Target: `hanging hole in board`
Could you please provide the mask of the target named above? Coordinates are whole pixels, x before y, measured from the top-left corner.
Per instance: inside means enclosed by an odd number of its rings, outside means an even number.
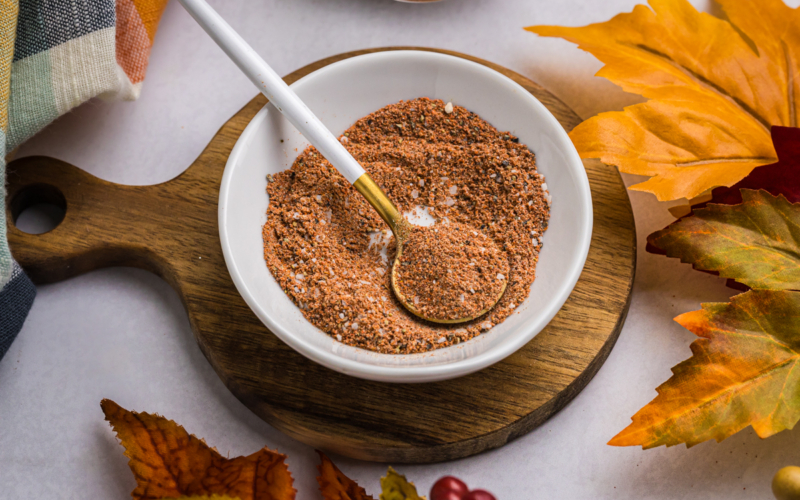
[[[58,188],[48,184],[35,184],[21,189],[12,200],[9,206],[13,223],[20,230],[29,234],[42,234],[53,230],[62,222],[66,214],[67,205],[65,197]]]

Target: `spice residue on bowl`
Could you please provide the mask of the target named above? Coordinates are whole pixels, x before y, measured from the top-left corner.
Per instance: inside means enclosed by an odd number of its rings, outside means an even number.
[[[394,297],[389,276],[394,256],[394,242],[389,229],[358,192],[311,146],[301,153],[290,169],[268,178],[269,209],[263,231],[266,264],[277,281],[310,322],[345,344],[381,352],[402,354],[422,352],[463,342],[503,321],[529,294],[549,217],[550,196],[544,178],[537,172],[534,155],[510,133],[499,131],[464,108],[437,100],[422,98],[390,105],[359,120],[341,136],[341,141],[402,212],[423,212],[441,224],[463,224],[492,239],[508,258],[507,289],[498,304],[484,316],[467,323],[444,325],[422,321],[404,308]]]
[[[406,298],[405,303],[421,316],[434,320],[453,320],[476,317],[492,307],[504,291],[509,273],[508,256],[492,239],[476,229],[462,223],[447,223],[426,227],[415,227],[404,243],[399,265],[393,267],[396,291]]]

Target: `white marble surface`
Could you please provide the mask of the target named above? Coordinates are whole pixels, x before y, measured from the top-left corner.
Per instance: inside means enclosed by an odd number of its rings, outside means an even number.
[[[0,498],[79,499],[127,498],[134,485],[126,461],[100,410],[98,401],[107,396],[127,408],[163,413],[230,456],[248,454],[265,445],[287,452],[301,500],[317,499],[314,450],[279,433],[252,414],[227,391],[197,348],[177,295],[161,280],[140,270],[108,269],[41,288],[26,325],[0,365]],[[724,442],[650,450],[608,447],[605,443],[629,423],[629,417],[655,396],[654,388],[670,376],[670,367],[689,356],[693,335],[670,320],[679,313],[697,309],[701,301],[725,300],[731,293],[720,279],[692,271],[688,266],[643,252],[646,235],[671,221],[668,212],[649,195],[631,193],[639,235],[639,260],[632,307],[618,343],[598,375],[578,397],[545,425],[499,450],[450,463],[398,467],[426,491],[437,477],[452,473],[496,493],[499,500],[564,499],[770,498],[769,481],[777,468],[800,461],[800,431],[787,431],[763,442],[749,428]],[[636,0],[451,0],[431,5],[400,4],[389,0],[212,0],[212,4],[283,74],[328,55],[361,48],[402,44],[440,47],[472,54],[512,68],[548,87],[584,117],[638,101],[594,75],[600,64],[565,41],[539,38],[520,29],[533,24],[584,25],[631,9]],[[179,174],[198,154],[219,127],[255,94],[249,83],[198,28],[175,1],[168,6],[158,34],[141,100],[134,103],[90,102],[61,119],[22,147],[19,155],[46,154],[71,162],[102,178],[120,183],[147,184],[165,181]],[[333,457],[343,470],[375,494],[385,466]],[[706,0],[695,0],[698,9],[714,9]]]

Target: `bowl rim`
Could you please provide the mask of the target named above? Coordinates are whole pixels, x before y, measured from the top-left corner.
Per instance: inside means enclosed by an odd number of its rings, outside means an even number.
[[[546,314],[541,315],[537,321],[540,326],[476,355],[447,363],[424,366],[382,366],[344,358],[334,353],[312,345],[274,321],[261,307],[259,302],[250,291],[233,257],[225,214],[225,210],[229,203],[231,184],[236,165],[244,154],[248,143],[261,122],[266,118],[269,103],[262,107],[249,122],[237,140],[227,160],[222,177],[218,202],[218,221],[220,241],[226,266],[238,292],[256,315],[269,330],[293,349],[313,361],[344,374],[375,381],[401,383],[415,383],[439,381],[464,376],[495,364],[517,351],[542,331],[561,309],[573,290],[584,268],[590,247],[593,224],[593,206],[589,181],[579,155],[567,133],[552,113],[530,92],[512,79],[490,67],[458,56],[436,52],[413,50],[395,50],[359,55],[327,65],[308,74],[294,82],[291,86],[295,86],[332,68],[357,63],[366,59],[378,59],[398,57],[419,57],[425,59],[445,59],[492,75],[519,89],[523,99],[529,99],[531,106],[540,108],[546,120],[555,131],[569,166],[577,170],[576,189],[580,198],[585,200],[581,215],[585,223],[580,232],[576,232],[579,257],[572,262],[564,282],[568,285],[562,289]]]

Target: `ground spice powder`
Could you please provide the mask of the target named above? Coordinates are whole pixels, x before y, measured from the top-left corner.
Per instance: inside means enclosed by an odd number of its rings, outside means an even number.
[[[509,271],[508,256],[492,239],[468,225],[459,223],[440,223],[430,227],[415,227],[404,244],[398,267],[394,268],[397,290],[402,296],[407,298],[406,303],[427,318],[445,320],[476,317],[480,313],[489,309],[497,300],[503,291]]]
[[[440,224],[462,224],[491,239],[508,257],[507,289],[499,303],[487,314],[471,322],[454,325],[440,325],[419,320],[397,301],[391,289],[390,272],[394,256],[394,240],[385,224],[355,189],[311,146],[302,152],[290,169],[268,178],[269,208],[263,234],[265,261],[274,278],[311,323],[343,343],[379,352],[401,354],[422,352],[464,342],[506,319],[529,294],[549,217],[550,196],[544,178],[537,172],[534,155],[510,133],[499,131],[464,108],[437,100],[423,98],[392,104],[358,121],[341,136],[341,141],[403,213],[426,213]]]

